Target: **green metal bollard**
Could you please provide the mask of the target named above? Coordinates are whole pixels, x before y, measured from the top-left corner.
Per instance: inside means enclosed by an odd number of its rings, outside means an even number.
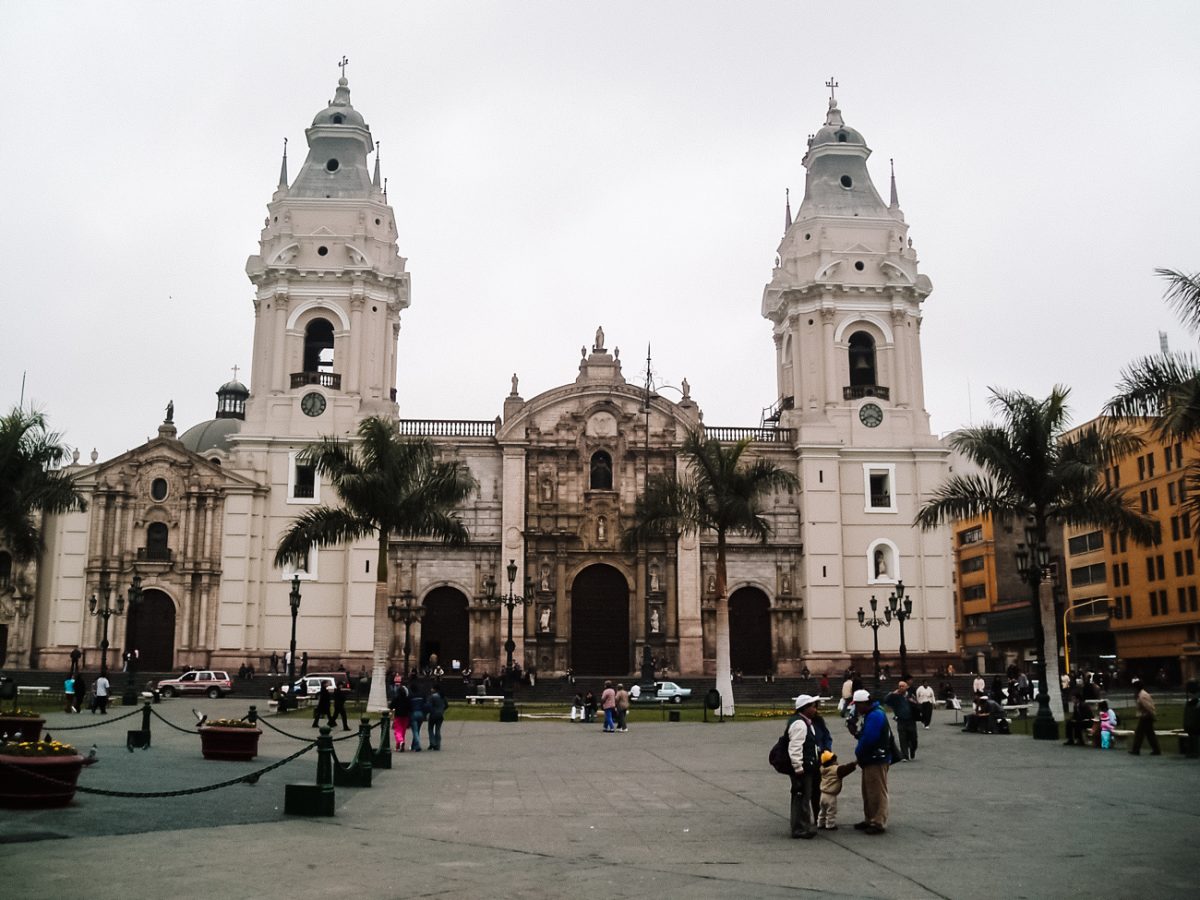
[[[391,727],[391,717],[389,712],[385,710],[381,715],[380,722],[381,734],[379,750],[374,753],[372,757],[373,768],[380,769],[388,769],[392,768]]]
[[[252,724],[256,724],[259,718],[256,705],[250,705],[247,716],[244,718]]]
[[[148,749],[151,744],[150,719],[151,715],[151,701],[147,700],[143,702],[141,729],[128,729],[127,734],[127,748],[131,753],[135,748]]]
[[[372,759],[373,753],[370,742],[370,733],[372,729],[368,718],[363,716],[359,728],[359,738],[357,750],[352,760],[348,763],[336,765],[334,769],[334,781],[336,786],[363,787],[371,787],[372,779]]]
[[[333,742],[329,727],[322,725],[317,743],[318,752],[316,783],[292,784],[285,785],[285,814],[290,815],[315,816],[335,816],[335,792],[333,782]]]

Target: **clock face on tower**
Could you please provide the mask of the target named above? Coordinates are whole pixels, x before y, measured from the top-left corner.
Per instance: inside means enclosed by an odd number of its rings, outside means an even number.
[[[859,418],[863,425],[870,428],[874,428],[881,424],[883,417],[883,411],[876,403],[866,403],[861,406],[859,412]]]
[[[324,396],[317,392],[309,392],[302,397],[300,405],[303,412],[310,417],[315,417],[320,415],[326,410],[326,400]]]

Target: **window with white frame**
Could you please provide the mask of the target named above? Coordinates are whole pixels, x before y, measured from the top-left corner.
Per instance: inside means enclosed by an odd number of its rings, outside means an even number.
[[[301,451],[295,450],[289,452],[288,467],[288,486],[287,503],[314,504],[320,502],[319,490],[320,486],[319,476],[314,467],[310,464],[298,460]]]
[[[864,476],[865,512],[897,512],[895,493],[895,464],[863,464]]]
[[[882,538],[874,541],[869,545],[867,556],[867,584],[883,583],[892,585],[901,579],[899,568],[900,560],[898,548],[892,541]]]
[[[317,581],[318,548],[314,547],[295,565],[287,564],[281,568],[281,580],[291,581],[293,577],[298,575],[302,581]]]

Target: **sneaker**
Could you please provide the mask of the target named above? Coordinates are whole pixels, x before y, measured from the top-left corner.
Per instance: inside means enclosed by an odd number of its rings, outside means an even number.
[[[864,821],[859,822],[853,825],[854,830],[864,831],[870,827],[870,823]]]
[[[862,830],[867,834],[872,835],[876,835],[885,833],[886,829],[882,826],[871,824]]]

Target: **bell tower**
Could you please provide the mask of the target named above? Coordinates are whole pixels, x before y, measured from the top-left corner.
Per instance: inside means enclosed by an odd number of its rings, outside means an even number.
[[[846,125],[833,92],[837,84],[831,80],[829,106],[824,126],[809,138],[803,164],[807,171],[804,197],[793,222],[789,208],[772,278],[763,293],[762,314],[773,323],[781,426],[797,428],[815,438],[833,429],[839,438],[872,445],[871,437],[886,434],[890,443],[929,433],[929,419],[924,407],[920,344],[921,303],[933,288],[928,278],[920,273],[892,176],[890,202],[885,203],[872,182],[866,163],[871,152],[860,132]]]
[[[397,247],[397,228],[380,176],[379,153],[363,116],[351,105],[348,82],[343,72],[332,100],[315,117],[306,134],[309,152],[294,182],[288,183],[286,141],[278,186],[271,200],[256,254],[249,257],[245,270],[256,291],[252,378],[242,435],[309,436],[350,432],[364,415],[395,414],[396,354],[401,310],[409,305],[409,277]],[[367,156],[375,152],[373,173]]]

